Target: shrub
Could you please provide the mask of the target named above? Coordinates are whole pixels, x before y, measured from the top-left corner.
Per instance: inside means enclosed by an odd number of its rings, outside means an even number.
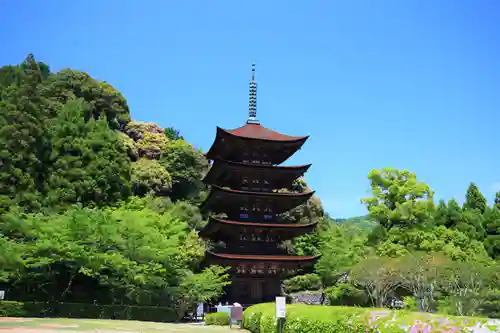
[[[77,303],[55,303],[33,302],[20,302],[0,301],[0,316],[21,317],[19,316],[38,317],[54,317],[77,318],[104,319],[138,320],[147,321],[170,322],[178,321],[179,319],[174,309],[164,307],[148,306],[109,305],[104,305]]]
[[[334,286],[327,288],[324,292],[329,301],[329,305],[335,305],[358,306],[369,306],[369,299],[364,290],[357,288],[351,284],[347,283],[341,283]]]
[[[205,324],[208,325],[214,325],[225,326],[229,325],[229,321],[230,321],[228,313],[220,312],[216,312],[218,313],[210,313],[205,316]]]
[[[8,301],[0,301],[0,317],[20,317],[25,315],[25,313],[22,302]]]
[[[486,319],[463,317],[443,316],[399,310],[395,311],[383,309],[331,306],[314,306],[299,304],[287,305],[287,316],[284,329],[284,333],[376,333],[391,333],[416,332],[443,332],[458,331],[467,327],[475,326],[479,324],[488,329],[480,332],[497,332],[498,326],[493,328],[494,324],[485,325]],[[243,313],[243,327],[253,333],[272,333],[276,332],[275,303],[267,303],[249,307]]]
[[[306,274],[304,275],[300,275],[283,281],[283,286],[286,293],[293,293],[298,291],[311,290],[317,290],[322,288],[321,278],[316,274]]]

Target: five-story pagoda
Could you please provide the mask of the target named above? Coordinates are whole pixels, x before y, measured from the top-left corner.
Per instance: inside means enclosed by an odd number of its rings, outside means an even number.
[[[313,191],[302,193],[285,192],[281,190],[291,187],[293,181],[302,176],[311,165],[291,166],[278,166],[296,152],[307,140],[308,136],[288,136],[263,127],[256,118],[256,99],[257,85],[255,79],[255,69],[253,65],[250,86],[249,117],[245,125],[229,131],[218,127],[216,137],[206,157],[214,162],[203,181],[211,186],[211,191],[201,208],[216,214],[209,218],[209,222],[200,232],[200,236],[224,244],[206,253],[206,263],[231,267],[231,285],[227,288],[225,300],[247,304],[270,301],[281,294],[281,280],[286,276],[297,272],[302,269],[312,267],[318,258],[310,256],[291,256],[277,246],[282,242],[312,231],[317,223],[303,224],[288,224],[280,223],[279,216],[305,202],[313,195]]]

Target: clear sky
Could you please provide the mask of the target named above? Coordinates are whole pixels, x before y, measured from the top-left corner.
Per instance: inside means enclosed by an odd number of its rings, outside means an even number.
[[[311,135],[306,144],[287,164],[314,163],[306,178],[322,200],[326,210],[336,217],[346,217],[364,214],[366,210],[358,202],[368,191],[367,173],[374,168],[393,167],[410,169],[434,189],[438,198],[462,200],[469,182],[475,181],[489,200],[500,187],[500,153],[497,141],[500,121],[500,0],[351,0],[307,1],[261,0],[249,1],[91,0],[69,1],[65,0],[27,1],[2,0],[0,4],[2,43],[0,64],[18,64],[30,52],[56,70],[69,67],[87,72],[96,78],[108,81],[123,93],[129,101],[133,119],[177,127],[194,146],[207,150],[214,139],[216,126],[230,129],[241,126],[247,118],[248,86],[251,63],[256,62],[258,86],[258,117],[262,125],[290,135]]]

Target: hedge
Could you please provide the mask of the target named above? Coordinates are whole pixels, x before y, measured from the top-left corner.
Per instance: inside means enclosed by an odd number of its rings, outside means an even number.
[[[322,285],[320,276],[316,274],[306,274],[304,275],[299,275],[283,281],[283,286],[285,293],[289,294],[290,293],[294,293],[299,291],[312,290],[318,290],[322,288]]]
[[[350,307],[325,306],[296,304],[287,305],[287,316],[283,333],[392,333],[415,332],[454,332],[473,327],[481,326],[484,333],[500,332],[500,322],[496,323],[485,318],[444,316],[398,310]],[[253,333],[276,333],[275,303],[253,305],[245,310],[243,316],[243,327]]]
[[[205,319],[204,320],[206,325],[216,325],[225,326],[229,325],[229,314],[224,312],[218,312],[216,313],[210,313],[205,315]]]
[[[103,319],[140,320],[144,321],[174,322],[180,319],[174,309],[164,307],[146,306],[112,305],[104,305],[77,303],[58,303],[26,302],[0,301],[0,316],[19,317],[53,317],[76,318]]]

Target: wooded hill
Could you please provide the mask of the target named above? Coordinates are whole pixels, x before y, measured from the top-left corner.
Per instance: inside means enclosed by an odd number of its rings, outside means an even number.
[[[210,246],[199,238],[197,232],[207,221],[197,207],[207,195],[207,189],[200,180],[210,166],[201,151],[195,149],[173,127],[163,128],[156,124],[131,121],[129,106],[124,96],[108,83],[94,79],[86,73],[71,69],[51,72],[49,66],[29,55],[21,64],[0,67],[0,289],[6,290],[7,299],[29,302],[71,303],[163,306],[175,312],[179,318],[196,303],[216,298],[228,282],[226,271],[220,267],[199,268],[205,249]],[[312,289],[312,281],[323,288],[333,303],[384,306],[393,294],[411,295],[419,301],[421,310],[471,314],[497,315],[500,302],[498,267],[500,252],[500,193],[490,205],[476,186],[470,184],[463,207],[453,200],[435,204],[430,186],[418,181],[416,175],[405,170],[386,169],[372,171],[368,177],[373,196],[363,199],[375,227],[358,228],[365,223],[332,223],[330,216],[324,216],[321,201],[316,197],[281,217],[282,221],[294,223],[320,222],[318,232],[281,244],[292,254],[322,254],[313,275],[301,276],[287,281],[290,290]],[[301,191],[307,185],[302,178],[289,191]],[[339,283],[339,276],[350,275],[348,283]],[[419,277],[424,283],[418,285],[407,276]]]

